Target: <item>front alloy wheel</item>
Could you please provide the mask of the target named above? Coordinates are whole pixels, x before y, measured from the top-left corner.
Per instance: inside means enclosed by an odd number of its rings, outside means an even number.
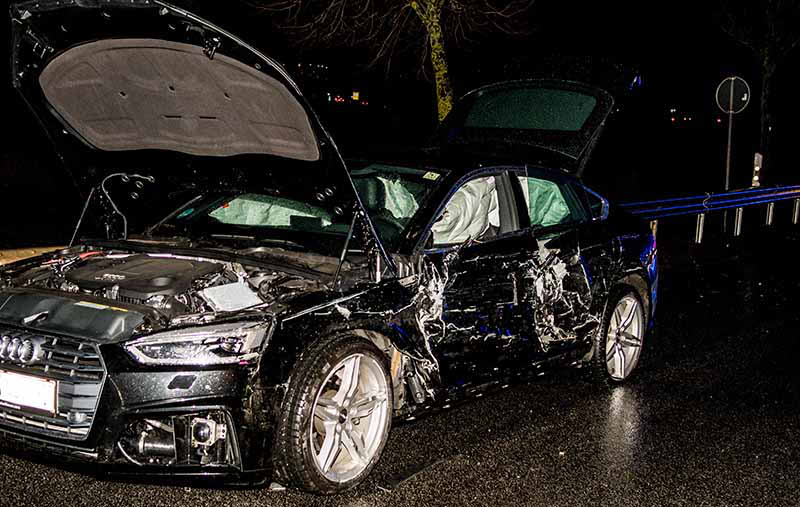
[[[369,473],[379,458],[389,433],[393,405],[391,383],[385,355],[370,342],[360,338],[345,335],[329,338],[311,347],[298,362],[292,374],[278,423],[275,451],[275,465],[280,481],[313,492],[327,494],[346,490],[362,481]]]
[[[309,428],[309,440],[318,469],[328,480],[338,483],[345,483],[362,474],[372,460],[382,443],[386,421],[389,416],[387,408],[389,390],[385,374],[379,362],[373,356],[357,353],[347,357],[334,366],[318,392],[313,410],[313,421]]]

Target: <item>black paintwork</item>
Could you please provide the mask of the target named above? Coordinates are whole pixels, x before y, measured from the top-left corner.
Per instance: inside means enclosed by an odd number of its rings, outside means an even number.
[[[363,281],[347,291],[320,291],[300,295],[273,308],[276,318],[273,336],[263,353],[258,374],[252,367],[231,367],[219,369],[195,369],[145,368],[135,363],[117,343],[101,348],[109,374],[92,434],[78,448],[84,452],[97,453],[98,462],[122,463],[113,447],[127,421],[163,413],[197,412],[198,407],[222,407],[229,412],[239,436],[242,465],[229,470],[242,481],[241,473],[264,472],[270,468],[269,455],[273,414],[280,410],[281,394],[295,361],[312,342],[338,332],[376,332],[410,357],[415,368],[402,373],[423,370],[422,366],[434,361],[437,366],[422,376],[428,397],[420,404],[401,386],[395,409],[398,417],[407,417],[555,367],[576,363],[589,351],[593,327],[589,325],[580,339],[553,344],[545,351],[531,317],[537,302],[526,289],[531,282],[530,259],[539,255],[537,237],[527,229],[484,243],[477,243],[448,251],[421,251],[408,260],[410,267],[428,263],[447,273],[449,280],[444,287],[444,322],[459,329],[436,335],[436,330],[427,330],[427,335],[416,328],[416,306],[410,304],[418,294],[424,271],[410,275],[405,279],[387,278],[378,283]],[[607,221],[587,222],[549,232],[545,246],[551,249],[558,248],[565,258],[575,258],[573,266],[586,275],[592,303],[585,311],[585,319],[600,318],[609,289],[622,282],[637,288],[649,306],[654,283],[640,258],[654,260],[650,230],[614,209]],[[169,388],[177,377],[196,376],[187,388]],[[427,356],[426,339],[434,356]],[[206,473],[200,467],[193,472]]]

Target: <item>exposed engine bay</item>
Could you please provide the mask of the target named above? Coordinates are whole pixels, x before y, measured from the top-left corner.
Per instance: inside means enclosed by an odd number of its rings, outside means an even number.
[[[30,287],[54,290],[75,294],[85,294],[111,301],[148,306],[157,310],[170,319],[184,315],[208,312],[231,312],[269,304],[300,292],[321,288],[320,282],[276,271],[246,267],[239,263],[186,257],[169,254],[137,254],[91,251],[71,257],[62,257],[17,273],[5,283],[11,287]]]

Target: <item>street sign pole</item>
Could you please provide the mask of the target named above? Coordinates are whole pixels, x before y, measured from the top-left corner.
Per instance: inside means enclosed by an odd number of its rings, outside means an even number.
[[[725,187],[724,189],[726,192],[730,190],[730,169],[731,163],[732,141],[732,132],[734,104],[734,92],[733,88],[735,82],[731,79],[731,89],[729,95],[728,122],[727,148],[726,163],[726,172]]]
[[[732,138],[733,116],[745,109],[749,102],[750,98],[750,92],[749,85],[742,79],[738,77],[728,77],[721,82],[717,89],[716,96],[716,101],[719,108],[728,115],[728,124],[726,157],[725,180],[724,189],[726,192],[730,190],[731,166],[732,152]],[[728,213],[726,209],[723,215],[723,233],[727,232]]]
[[[732,147],[732,135],[733,113],[729,111],[728,116],[727,148],[726,159],[726,169],[724,190],[727,192],[730,188],[730,171]],[[723,234],[727,234],[728,213],[726,209],[723,214]],[[733,93],[731,93],[731,104],[733,99]]]

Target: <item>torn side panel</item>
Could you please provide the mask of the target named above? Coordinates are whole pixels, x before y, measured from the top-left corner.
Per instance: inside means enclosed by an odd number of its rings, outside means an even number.
[[[599,322],[599,318],[591,313],[592,296],[587,274],[580,255],[576,253],[568,256],[563,255],[560,249],[551,249],[541,243],[538,255],[531,258],[524,267],[521,286],[522,299],[532,306],[535,333],[544,351],[556,344],[574,342],[595,328]]]

